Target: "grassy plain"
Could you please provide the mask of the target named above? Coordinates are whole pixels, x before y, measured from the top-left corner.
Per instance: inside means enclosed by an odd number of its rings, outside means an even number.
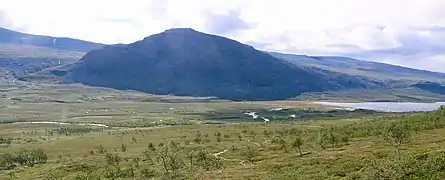
[[[363,111],[349,112],[298,101],[252,102],[233,102],[209,99],[151,95],[75,85],[67,86],[39,85],[34,87],[0,86],[0,138],[0,179],[150,179],[418,179],[442,179],[445,175],[445,154],[443,150],[445,146],[445,110],[441,109],[435,112],[419,114],[398,114]],[[11,122],[34,122],[50,121],[65,122],[74,124],[19,124]],[[243,113],[255,111],[261,116],[271,120],[267,123],[260,119],[253,119]],[[109,125],[109,127],[80,125],[77,123],[92,123]],[[271,108],[286,108],[280,111],[270,111]],[[294,114],[295,118],[288,116]]]

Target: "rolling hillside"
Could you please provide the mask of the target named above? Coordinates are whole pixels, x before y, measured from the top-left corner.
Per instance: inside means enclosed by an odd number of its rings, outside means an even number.
[[[3,44],[27,45],[33,46],[44,47],[55,49],[66,50],[70,51],[85,52],[91,51],[91,50],[100,48],[105,45],[76,39],[60,37],[56,37],[36,35],[28,34],[14,31],[0,27],[0,43]]]
[[[18,32],[2,28],[0,28],[0,82],[2,83],[14,81],[14,79],[23,77],[35,72],[48,68],[73,63],[77,61],[88,51],[102,47],[102,44],[95,43],[74,39],[35,35]]]
[[[278,58],[282,59],[299,66],[314,67],[336,72],[353,75],[363,76],[376,79],[383,80],[404,80],[416,82],[417,81],[436,81],[445,82],[445,73],[441,73],[415,69],[381,63],[368,61],[364,61],[346,57],[324,56],[311,56],[301,55],[287,54],[272,52],[267,52],[270,54]]]

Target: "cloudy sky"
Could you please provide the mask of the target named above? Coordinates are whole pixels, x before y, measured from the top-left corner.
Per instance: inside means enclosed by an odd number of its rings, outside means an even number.
[[[0,26],[20,31],[38,34],[69,37],[104,43],[130,43],[154,33],[158,33],[170,28],[181,27],[189,27],[203,32],[221,35],[252,45],[261,50],[313,55],[339,55],[424,69],[445,72],[445,0],[272,0],[109,0],[0,0]]]

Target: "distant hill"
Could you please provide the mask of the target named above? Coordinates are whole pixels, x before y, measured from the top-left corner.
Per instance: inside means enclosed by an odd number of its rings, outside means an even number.
[[[0,28],[0,83],[9,83],[18,80],[40,83],[66,83],[79,82],[89,85],[134,90],[156,94],[169,94],[189,96],[215,97],[234,100],[268,100],[292,98],[322,100],[337,99],[381,101],[443,101],[445,97],[445,74],[408,68],[386,64],[359,60],[343,57],[322,57],[286,54],[259,51],[250,46],[222,37],[206,34],[189,29],[173,29],[150,36],[140,41],[126,45],[122,44],[108,46],[75,39],[33,35]]]
[[[306,93],[296,99],[328,100],[347,101],[388,101],[433,102],[445,100],[445,73],[434,72],[409,68],[376,62],[364,61],[345,57],[323,56],[311,56],[287,54],[272,52],[267,52],[276,57],[289,62],[299,67],[318,68],[329,71],[355,76],[367,77],[367,78],[382,82],[385,82],[383,88],[360,90],[354,90],[334,91],[318,93]]]
[[[350,58],[346,57],[324,56],[311,56],[301,55],[287,54],[272,52],[267,52],[270,54],[278,58],[285,60],[298,66],[309,67],[314,67],[345,74],[363,76],[375,79],[384,80],[402,80],[415,82],[418,81],[436,81],[445,82],[445,73],[441,73],[415,69],[398,66],[382,63],[368,61],[364,61]]]
[[[382,85],[377,82],[374,82],[362,77],[345,75],[316,68],[302,68],[257,50],[252,47],[227,38],[206,34],[190,29],[172,29],[158,34],[152,35],[140,41],[126,45],[114,45],[91,51],[64,73],[57,71],[58,74],[76,82],[80,82],[88,85],[108,87],[119,89],[128,89],[157,94],[168,94],[192,96],[214,96],[219,98],[237,100],[260,100],[283,99],[295,96],[305,92],[346,89],[351,88],[370,88]]]
[[[29,34],[18,32],[3,28],[0,28],[0,43],[3,44],[26,45],[32,46],[45,47],[55,49],[72,51],[83,52],[87,52],[92,50],[101,48],[104,44],[95,43],[76,39],[60,37],[55,37]]]
[[[100,48],[104,46],[103,44],[94,43],[75,39],[35,35],[18,32],[2,28],[0,28],[0,83],[4,83],[4,81],[12,81],[17,78],[51,67],[73,63],[77,61],[87,52],[91,50]]]

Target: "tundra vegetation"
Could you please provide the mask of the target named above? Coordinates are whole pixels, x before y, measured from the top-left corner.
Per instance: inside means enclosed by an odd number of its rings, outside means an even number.
[[[122,95],[101,93],[102,98],[98,100],[83,100],[84,102],[70,102],[64,105],[70,110],[59,112],[61,104],[25,102],[27,96],[0,110],[3,124],[0,125],[0,179],[37,179],[46,180],[73,179],[77,180],[104,179],[356,179],[441,179],[445,176],[445,107],[432,112],[418,113],[378,113],[365,111],[345,112],[326,110],[326,107],[318,107],[290,102],[254,102],[250,103],[218,101],[197,102],[193,100],[154,100],[146,99],[142,102],[133,100],[122,100]],[[41,121],[52,118],[67,124],[27,124],[23,121]],[[256,111],[259,115],[269,118],[271,122],[266,122],[243,115],[249,111]],[[286,106],[291,110],[274,113],[267,110],[271,107]],[[80,123],[103,123],[110,127],[81,125]],[[288,114],[297,114],[297,118],[289,118]],[[317,110],[325,112],[319,114],[318,119],[316,115]],[[59,108],[58,112],[53,112],[52,108]],[[86,97],[77,95],[69,98]]]

